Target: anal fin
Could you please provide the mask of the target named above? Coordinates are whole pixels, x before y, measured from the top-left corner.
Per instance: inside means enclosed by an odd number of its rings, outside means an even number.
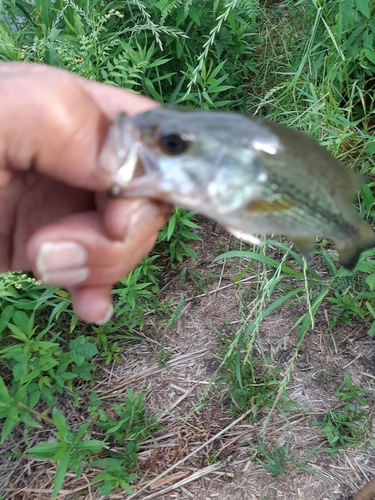
[[[312,260],[312,253],[314,245],[315,239],[315,237],[305,237],[287,236],[288,239],[295,245],[298,250],[304,257],[309,265],[311,264]]]

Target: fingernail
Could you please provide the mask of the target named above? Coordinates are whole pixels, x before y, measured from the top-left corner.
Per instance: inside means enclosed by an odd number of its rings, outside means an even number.
[[[127,242],[133,239],[141,231],[153,222],[154,222],[157,217],[159,213],[159,208],[156,204],[149,202],[140,202],[142,203],[134,207],[134,211],[131,213],[127,231],[124,241]]]
[[[112,304],[108,304],[108,309],[106,313],[103,317],[103,318],[96,321],[95,323],[100,326],[108,322],[111,318],[113,314],[114,309]]]
[[[43,282],[51,284],[68,285],[73,285],[83,282],[88,276],[90,272],[89,268],[85,266],[88,259],[88,255],[86,249],[77,243],[70,241],[55,241],[53,242],[45,242],[40,246],[36,261],[36,268]]]

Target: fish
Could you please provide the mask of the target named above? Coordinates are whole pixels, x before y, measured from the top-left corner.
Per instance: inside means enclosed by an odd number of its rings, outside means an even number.
[[[332,240],[337,248],[342,266],[350,270],[354,269],[362,252],[375,246],[375,234],[371,226],[363,221],[352,200],[364,181],[360,174],[348,168],[307,134],[274,122],[230,112],[191,110],[164,107],[153,109],[134,116],[119,113],[109,130],[101,154],[101,161],[113,174],[113,195],[124,197],[143,197],[159,200],[198,212],[224,225],[232,234],[250,243],[259,244],[258,234],[283,235],[290,239],[306,259],[311,262],[313,246],[317,237]]]

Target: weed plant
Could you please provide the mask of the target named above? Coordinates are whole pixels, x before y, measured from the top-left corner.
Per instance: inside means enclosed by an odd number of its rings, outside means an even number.
[[[231,403],[231,411],[230,413],[233,418],[243,414],[247,409],[253,408],[248,418],[252,420],[257,418],[273,406],[274,398],[280,387],[280,380],[279,376],[281,368],[272,369],[268,359],[261,360],[244,355],[240,350],[241,342],[237,346],[237,350],[233,350],[231,355],[228,355],[231,345],[231,339],[227,339],[224,335],[220,335],[222,346],[217,356],[217,360],[222,360],[218,385],[225,384],[225,391],[230,395]],[[288,400],[287,394],[284,400]]]
[[[335,392],[335,396],[345,403],[342,409],[337,409],[331,410],[325,414],[322,420],[316,420],[312,423],[319,426],[322,433],[325,433],[329,448],[323,449],[335,459],[337,452],[340,449],[356,446],[362,443],[366,444],[368,439],[371,446],[375,449],[375,441],[372,437],[370,431],[371,427],[372,415],[367,416],[363,408],[368,404],[364,398],[368,390],[355,386],[352,382],[348,373],[344,372],[344,379]]]
[[[57,441],[44,443],[28,449],[28,453],[37,459],[47,459],[51,458],[58,463],[56,473],[52,495],[52,499],[56,498],[64,480],[65,475],[69,469],[74,472],[77,478],[81,477],[84,465],[90,465],[94,467],[103,467],[102,471],[95,476],[94,481],[101,483],[100,494],[107,495],[113,490],[120,488],[130,494],[134,493],[129,483],[135,479],[133,472],[138,464],[138,452],[141,441],[146,438],[151,436],[154,431],[161,427],[156,421],[155,417],[145,416],[144,395],[135,396],[129,388],[126,397],[121,401],[121,405],[114,404],[115,418],[98,408],[102,404],[102,400],[92,398],[92,404],[89,408],[93,415],[100,418],[89,420],[78,428],[77,432],[73,434],[63,414],[54,407],[52,412]],[[91,433],[93,426],[104,430],[103,440],[82,439]],[[118,446],[119,451],[115,451],[114,446]],[[106,446],[110,443],[111,447]]]
[[[189,212],[175,206],[173,213],[165,227],[160,232],[158,238],[158,248],[164,248],[164,253],[167,257],[170,263],[176,262],[181,263],[185,257],[191,257],[197,260],[197,254],[192,249],[188,242],[194,241],[198,241],[201,239],[194,231],[198,230],[201,228],[192,220],[196,212]]]
[[[266,444],[265,439],[257,435],[257,444],[250,444],[250,450],[255,452],[255,461],[262,465],[267,472],[271,473],[274,477],[271,482],[277,481],[281,476],[293,467],[306,470],[313,473],[316,472],[305,463],[320,447],[320,445],[316,446],[300,460],[296,462],[294,458],[294,451],[290,445],[290,441],[286,442],[285,444],[280,446],[274,445],[272,448]]]
[[[310,133],[346,164],[366,175],[367,185],[363,186],[357,201],[362,217],[373,225],[375,215],[373,189],[375,183],[374,142],[375,6],[373,0],[287,0],[267,8],[258,0],[188,0],[105,2],[101,0],[2,0],[0,14],[0,60],[46,63],[63,68],[88,78],[144,93],[162,103],[187,105],[205,109],[224,108],[264,116]],[[7,440],[15,426],[23,428],[26,443],[31,428],[43,425],[53,428],[57,439],[28,450],[36,458],[52,459],[58,464],[53,494],[55,498],[69,469],[79,477],[85,464],[103,468],[99,475],[102,496],[117,488],[130,492],[140,440],[158,429],[154,418],[145,418],[144,398],[128,392],[126,399],[107,413],[100,398],[92,395],[88,408],[89,422],[73,432],[60,410],[54,409],[48,418],[51,407],[59,404],[62,395],[72,397],[76,405],[80,400],[78,382],[93,383],[97,361],[118,361],[123,342],[135,339],[149,313],[170,314],[170,305],[161,303],[157,297],[162,266],[179,263],[186,257],[196,257],[188,241],[198,239],[192,214],[176,208],[167,227],[160,234],[156,254],[146,259],[114,288],[115,319],[107,325],[94,328],[88,333],[71,310],[69,294],[57,287],[44,286],[26,274],[6,273],[0,277],[0,417],[2,425],[1,442]],[[285,408],[288,382],[299,348],[310,330],[322,303],[328,310],[331,331],[341,321],[350,324],[355,320],[369,324],[369,335],[375,334],[375,267],[372,250],[362,257],[354,275],[344,271],[325,241],[320,242],[313,269],[283,241],[267,241],[272,247],[228,252],[219,257],[247,263],[236,278],[237,285],[249,269],[257,269],[258,279],[251,304],[240,304],[244,316],[240,329],[227,341],[220,357],[224,379],[229,388],[234,412],[253,406],[255,415],[262,408]],[[305,305],[290,331],[297,331],[295,352],[282,373],[274,370],[258,338],[262,320],[286,305]],[[343,411],[331,410],[320,424],[332,449],[359,443],[366,432],[358,432],[358,426],[367,425],[359,399],[347,402]],[[260,447],[257,455],[277,477],[294,461],[289,449],[278,449],[274,454]],[[344,379],[343,394],[364,396]],[[91,440],[91,426],[101,431],[101,440]]]

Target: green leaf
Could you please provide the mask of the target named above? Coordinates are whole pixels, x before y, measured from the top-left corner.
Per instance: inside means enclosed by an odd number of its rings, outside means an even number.
[[[145,78],[144,80],[147,90],[152,98],[158,102],[163,102],[163,98],[162,97],[156,90],[153,84],[149,78]]]
[[[63,414],[56,409],[54,406],[53,410],[52,415],[53,413],[53,419],[57,430],[61,435],[65,442],[66,441],[70,442],[72,438],[72,434],[68,426],[65,418]]]
[[[20,382],[23,384],[27,383],[36,378],[40,375],[41,371],[40,369],[35,369],[26,375],[20,378]]]
[[[85,359],[90,359],[98,353],[98,351],[95,345],[89,342],[87,342],[82,348],[81,352]]]
[[[68,452],[64,455],[63,455],[59,461],[56,471],[56,473],[54,481],[54,485],[52,495],[52,499],[56,498],[60,490],[65,478],[66,472],[67,472],[70,458],[70,454]]]
[[[51,313],[50,315],[49,324],[53,324],[52,323],[54,319],[59,317],[59,315],[61,312],[67,310],[70,305],[70,301],[68,300],[61,300],[54,308]]]
[[[375,51],[373,47],[369,47],[371,48],[365,48],[364,51],[365,55],[369,61],[375,64]]]
[[[368,332],[369,337],[370,336],[373,336],[375,332],[375,321],[374,321],[371,326]]]
[[[190,5],[189,12],[189,17],[193,20],[196,25],[200,27],[201,26],[201,22],[199,12],[197,8],[193,5]]]
[[[369,140],[366,144],[364,150],[365,153],[371,154],[375,154],[375,140]]]
[[[361,192],[366,208],[368,212],[370,211],[374,202],[375,201],[374,196],[370,188],[367,184],[363,184],[361,187]]]
[[[156,67],[165,64],[171,60],[169,59],[157,59],[157,60],[149,64],[148,68]],[[160,81],[160,79],[155,80],[158,81]]]
[[[65,445],[64,443],[56,442],[50,442],[46,443],[43,443],[31,448],[27,450],[27,452],[33,454],[36,459],[44,459],[53,458]]]
[[[365,278],[365,280],[371,291],[374,291],[375,289],[375,273],[373,273],[371,274]]]
[[[108,474],[108,475],[105,476],[101,474],[99,474],[95,477],[102,479],[104,479],[104,483],[100,488],[100,495],[105,496],[105,497],[110,494],[111,490],[116,486],[116,484],[115,480],[113,480],[112,476]]]
[[[76,444],[75,449],[90,451],[95,452],[99,452],[103,447],[106,443],[104,441],[98,440],[88,440]]]
[[[14,298],[14,299],[19,299],[19,294],[15,288],[13,286],[9,285],[6,288],[7,295],[8,295]],[[17,308],[18,306],[18,300],[17,301]]]
[[[76,314],[72,314],[71,317],[71,319],[69,331],[71,333],[73,332],[77,324],[79,319],[77,315]]]
[[[368,19],[370,19],[371,15],[370,10],[370,4],[369,0],[356,0],[356,6],[359,11]]]
[[[214,262],[227,258],[237,257],[257,260],[271,267],[279,268],[280,262],[269,257],[255,252],[249,251],[231,251],[220,255],[214,259],[213,263]],[[302,274],[289,267],[282,263],[282,271],[288,274],[296,276],[301,276]]]
[[[12,418],[11,416],[8,416],[4,422],[3,425],[0,444],[3,444],[6,439],[9,435],[15,426],[19,423],[19,419]]]
[[[1,402],[8,405],[10,402],[10,398],[7,387],[6,386],[4,382],[2,377],[0,375],[0,402]]]
[[[29,332],[32,330],[34,321],[34,315],[28,316],[25,312],[16,310],[13,315],[13,321],[16,326],[23,332]]]
[[[59,375],[59,377],[63,380],[71,380],[75,378],[77,378],[78,375],[74,373],[66,372]]]
[[[80,366],[84,363],[85,359],[89,359],[94,356],[98,352],[96,347],[91,343],[84,336],[80,336],[72,340],[69,344],[70,354],[73,361],[79,366]]]
[[[132,495],[134,493],[132,489],[128,483],[123,480],[122,481],[122,487],[126,492],[127,493],[129,494],[127,495]]]
[[[176,214],[174,213],[171,217],[168,222],[167,229],[167,241],[169,241],[170,240],[175,228],[176,222]]]
[[[86,341],[85,337],[81,335],[81,336],[78,337],[74,339],[69,342],[69,347],[70,351],[79,351],[85,343]]]
[[[30,409],[33,409],[38,402],[39,402],[41,393],[40,392],[39,390],[34,390],[30,395],[28,405]]]
[[[22,331],[16,326],[10,323],[7,323],[8,328],[10,329],[13,335],[12,336],[18,340],[25,342],[28,340],[26,334]]]
[[[84,356],[80,353],[76,351],[71,351],[70,353],[72,360],[73,361],[79,366],[83,365],[83,364],[85,360]]]
[[[7,305],[3,310],[0,317],[0,334],[7,326],[7,324],[12,316],[14,310],[14,306],[12,305]]]
[[[56,453],[53,458],[55,462],[58,462],[63,456],[67,454],[69,455],[72,453],[73,449],[72,445],[70,444],[65,443],[61,443],[62,445],[60,448]]]
[[[190,220],[185,217],[183,219],[182,217],[181,223],[188,227],[196,229],[200,229],[200,226],[196,224]]]
[[[90,421],[89,421],[82,425],[81,425],[74,436],[74,441],[77,442],[83,437],[87,430],[90,424]]]

